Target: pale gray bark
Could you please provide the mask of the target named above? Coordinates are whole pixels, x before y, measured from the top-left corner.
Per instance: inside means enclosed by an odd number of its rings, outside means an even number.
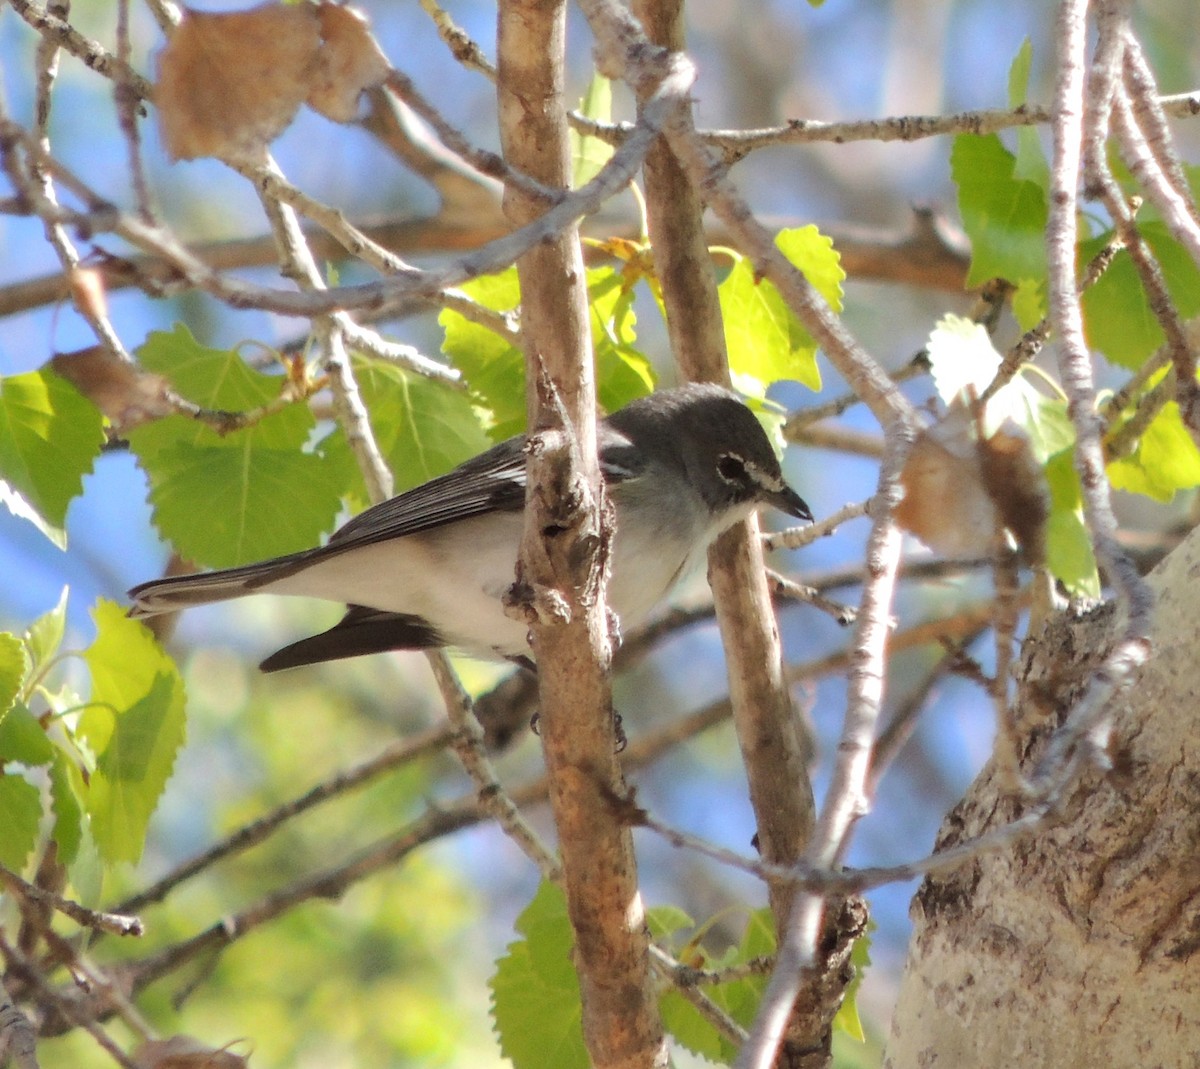
[[[892,1069],[952,1067],[1197,1066],[1200,1055],[1200,660],[1196,655],[1196,580],[1200,573],[1200,532],[1194,532],[1149,577],[1156,600],[1150,658],[1128,691],[1117,698],[1111,773],[1091,772],[1078,784],[1062,823],[950,875],[926,881],[912,904],[916,928],[894,1016],[886,1063]],[[1046,735],[1087,682],[1116,631],[1112,612],[1102,608],[1083,618],[1054,620],[1028,647],[1020,685],[1024,765],[1037,759]],[[1020,809],[1002,790],[990,764],[942,827],[941,846],[953,844],[1012,818]]]

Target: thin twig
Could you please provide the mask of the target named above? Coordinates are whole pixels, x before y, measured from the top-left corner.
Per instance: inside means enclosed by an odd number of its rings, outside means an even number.
[[[38,966],[0,935],[0,953],[8,962],[10,971],[16,974],[36,991],[41,1001],[60,1014],[69,1023],[86,1031],[107,1054],[123,1069],[141,1069],[131,1059],[108,1035],[99,1025],[92,1014],[86,1011],[77,1001],[67,997],[54,988]]]
[[[561,867],[553,852],[548,848],[501,785],[485,749],[483,730],[475,716],[471,698],[459,680],[443,651],[430,651],[426,654],[441,693],[454,734],[452,744],[461,764],[477,787],[480,803],[497,824],[538,868],[545,880],[556,882],[561,878]]]
[[[92,910],[75,902],[29,883],[5,866],[0,865],[0,880],[11,893],[20,898],[57,911],[70,918],[83,927],[121,936],[140,936],[144,934],[144,927],[139,917],[129,915],[129,911],[109,912]]]
[[[115,908],[121,912],[129,912],[163,900],[175,887],[224,859],[238,854],[263,841],[284,824],[320,804],[345,795],[387,772],[444,749],[451,743],[454,734],[449,728],[441,727],[427,730],[416,736],[395,741],[367,760],[335,774],[302,794],[241,827],[235,832],[195,857],[179,865],[148,887],[123,901]]]
[[[1075,466],[1080,478],[1084,510],[1098,560],[1105,569],[1128,613],[1125,628],[1058,732],[1053,736],[1032,778],[1037,795],[1052,806],[1084,762],[1106,768],[1113,695],[1130,682],[1133,673],[1148,658],[1153,596],[1116,539],[1117,528],[1109,494],[1091,364],[1084,337],[1075,276],[1075,252],[1077,237],[1077,193],[1082,143],[1093,159],[1103,152],[1108,110],[1120,63],[1120,35],[1129,10],[1122,1],[1100,0],[1097,53],[1088,94],[1090,106],[1084,128],[1085,53],[1087,0],[1063,0],[1057,23],[1057,72],[1053,126],[1054,137],[1047,247],[1050,312],[1059,342],[1058,352],[1061,383],[1068,397],[1068,412],[1076,429]]]

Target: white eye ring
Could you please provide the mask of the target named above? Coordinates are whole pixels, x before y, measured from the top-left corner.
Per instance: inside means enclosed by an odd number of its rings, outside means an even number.
[[[737,485],[745,485],[748,480],[747,466],[741,457],[733,453],[725,453],[718,457],[717,464],[717,472],[722,479],[729,483]]]

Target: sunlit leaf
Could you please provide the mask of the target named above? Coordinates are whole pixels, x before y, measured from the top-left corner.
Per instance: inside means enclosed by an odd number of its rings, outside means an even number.
[[[1106,468],[1113,487],[1148,496],[1163,503],[1172,500],[1178,491],[1200,485],[1200,452],[1183,422],[1178,404],[1173,401],[1165,404],[1143,433],[1133,453],[1110,462]]]
[[[511,1060],[516,1069],[588,1069],[591,1063],[583,1042],[579,983],[571,958],[573,936],[562,891],[545,881],[517,920],[516,928],[525,938],[509,945],[490,982],[492,997],[492,1016],[503,1054]]]
[[[595,177],[612,156],[615,148],[596,137],[579,133],[572,128],[569,133],[572,168],[572,187],[577,189]],[[605,123],[611,122],[612,112],[612,82],[596,71],[578,108],[581,114],[590,119]]]
[[[56,606],[36,619],[27,629],[23,637],[24,644],[34,672],[39,670],[57,654],[62,642],[65,632],[68,589],[64,587]]]
[[[40,794],[38,788],[17,775],[0,774],[0,862],[10,869],[21,871],[35,844],[42,813]]]
[[[0,725],[4,721],[22,687],[27,669],[27,658],[21,642],[14,635],[0,632]]]
[[[651,362],[636,346],[636,318],[633,308],[633,291],[624,285],[624,279],[620,272],[609,266],[588,271],[588,285],[592,335],[595,354],[597,395],[602,408],[609,412],[615,411],[631,401],[652,392],[656,380]]]
[[[952,176],[957,187],[960,214],[972,245],[972,258],[967,280],[967,287],[977,286],[999,276],[1015,284],[1045,279],[1046,273],[1044,238],[1048,215],[1046,194],[1037,182],[1016,175],[1016,157],[1003,146],[998,136],[960,135],[954,139],[951,155]]]
[[[442,351],[452,365],[461,371],[474,394],[492,414],[493,422],[488,433],[494,442],[524,431],[526,421],[523,354],[509,339],[449,309],[443,309],[438,321],[444,332]],[[478,303],[493,311],[508,312],[516,308],[520,299],[516,268],[511,268],[496,275],[484,276],[464,284],[461,288]]]
[[[0,378],[0,498],[14,515],[34,523],[60,548],[65,548],[64,526],[68,503],[82,492],[82,477],[90,472],[104,442],[103,419],[98,409],[62,378],[47,369]]]
[[[1048,569],[1072,593],[1078,596],[1098,598],[1101,592],[1099,575],[1087,528],[1083,518],[1081,490],[1070,450],[1066,450],[1050,459],[1045,469],[1051,496],[1051,511],[1046,527],[1046,560]]]
[[[96,757],[96,767],[90,778],[87,806],[96,843],[106,862],[137,861],[142,854],[148,823],[171,771],[185,732],[183,682],[174,663],[157,644],[148,629],[127,617],[124,610],[113,602],[100,601],[92,612],[98,635],[85,654],[92,678],[91,701],[79,721],[79,734]]]
[[[315,453],[263,447],[251,432],[235,432],[221,445],[200,445],[183,441],[147,449],[148,436],[161,437],[164,424],[174,423],[178,416],[130,432],[130,441],[151,481],[150,499],[155,526],[185,558],[201,566],[224,567],[309,548],[331,529],[341,506],[342,486],[337,468]]]
[[[1123,249],[1117,253],[1105,274],[1083,294],[1082,305],[1088,343],[1102,352],[1112,363],[1136,370],[1166,339],[1152,309],[1129,252]],[[1160,267],[1169,292],[1177,310],[1184,319],[1200,314],[1200,272],[1185,249],[1173,239],[1162,223],[1150,221],[1140,225],[1139,229]],[[1080,245],[1080,259],[1085,263],[1113,238],[1109,231]]]
[[[1014,171],[1014,178],[1033,181],[1044,190],[1048,190],[1050,185],[1049,167],[1043,151],[1036,126],[1021,126],[1016,129],[1017,149]],[[1015,109],[1027,103],[1029,84],[1033,58],[1032,40],[1026,38],[1019,49],[1010,68],[1008,87],[1008,102],[1010,108]]]
[[[719,294],[731,369],[735,386],[750,397],[763,397],[771,384],[781,380],[797,380],[815,391],[820,389],[820,373],[816,361],[817,345],[771,282],[757,277],[749,259],[740,258],[720,285]],[[831,241],[812,225],[780,232],[775,243],[835,310],[841,309],[841,286],[845,275]]]

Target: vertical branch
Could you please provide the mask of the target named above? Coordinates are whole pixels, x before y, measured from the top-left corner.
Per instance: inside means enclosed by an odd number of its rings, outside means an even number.
[[[867,547],[867,574],[848,678],[849,696],[833,776],[804,857],[805,863],[822,870],[835,867],[841,859],[854,824],[869,808],[871,762],[883,691],[887,634],[903,535],[894,520],[894,508],[902,492],[898,478],[910,445],[895,427],[880,475],[877,511]],[[804,890],[796,895],[770,980],[748,1040],[735,1063],[735,1069],[770,1069],[785,1036],[787,1025],[801,985],[816,962],[827,903],[823,894]]]
[[[804,756],[811,749],[800,736],[801,727],[782,673],[781,647],[764,569],[757,522],[752,519],[723,535],[709,552],[709,574],[727,661],[734,721],[746,769],[762,857],[772,863],[788,864],[798,859],[812,827],[814,804]],[[673,354],[686,379],[730,383],[728,360],[715,276],[702,224],[703,201],[665,139],[660,138],[649,152],[644,167],[649,228],[657,277],[661,284]],[[685,48],[682,1],[636,0],[634,8],[652,42],[679,53]],[[770,884],[772,908],[780,931],[786,920],[792,888],[777,881]]]
[[[1084,124],[1086,22],[1087,0],[1063,0],[1057,22],[1057,71],[1052,122],[1054,142],[1047,248],[1050,317],[1059,340],[1058,354],[1060,373],[1076,435],[1074,463],[1080,478],[1084,509],[1095,552],[1127,613],[1124,632],[1095,674],[1089,688],[1048,748],[1035,774],[1035,786],[1053,799],[1069,779],[1072,768],[1085,759],[1105,767],[1113,692],[1123,687],[1148,656],[1154,597],[1117,541],[1117,524],[1113,514],[1101,437],[1102,421],[1096,410],[1094,376],[1084,336],[1075,269],[1077,234],[1077,193],[1083,144],[1098,154],[1110,113],[1111,87],[1116,84],[1122,52],[1118,44],[1128,10],[1128,0],[1106,0],[1100,6],[1096,67],[1089,86],[1090,107]]]
[[[518,264],[522,301],[522,329],[530,394],[530,438],[526,525],[512,606],[528,620],[539,669],[540,725],[562,861],[563,884],[575,937],[575,962],[581,984],[584,1039],[597,1069],[629,1069],[666,1064],[667,1050],[657,1015],[644,911],[637,885],[631,834],[610,803],[614,793],[624,793],[617,760],[609,672],[611,654],[604,589],[611,521],[596,456],[595,399],[584,267],[576,227],[570,227],[523,255]],[[563,92],[565,5],[559,0],[501,0],[498,27],[498,94],[502,144],[508,164],[546,186],[565,189],[569,182],[569,156]],[[508,186],[504,208],[518,227],[538,217],[545,207],[523,189]]]

